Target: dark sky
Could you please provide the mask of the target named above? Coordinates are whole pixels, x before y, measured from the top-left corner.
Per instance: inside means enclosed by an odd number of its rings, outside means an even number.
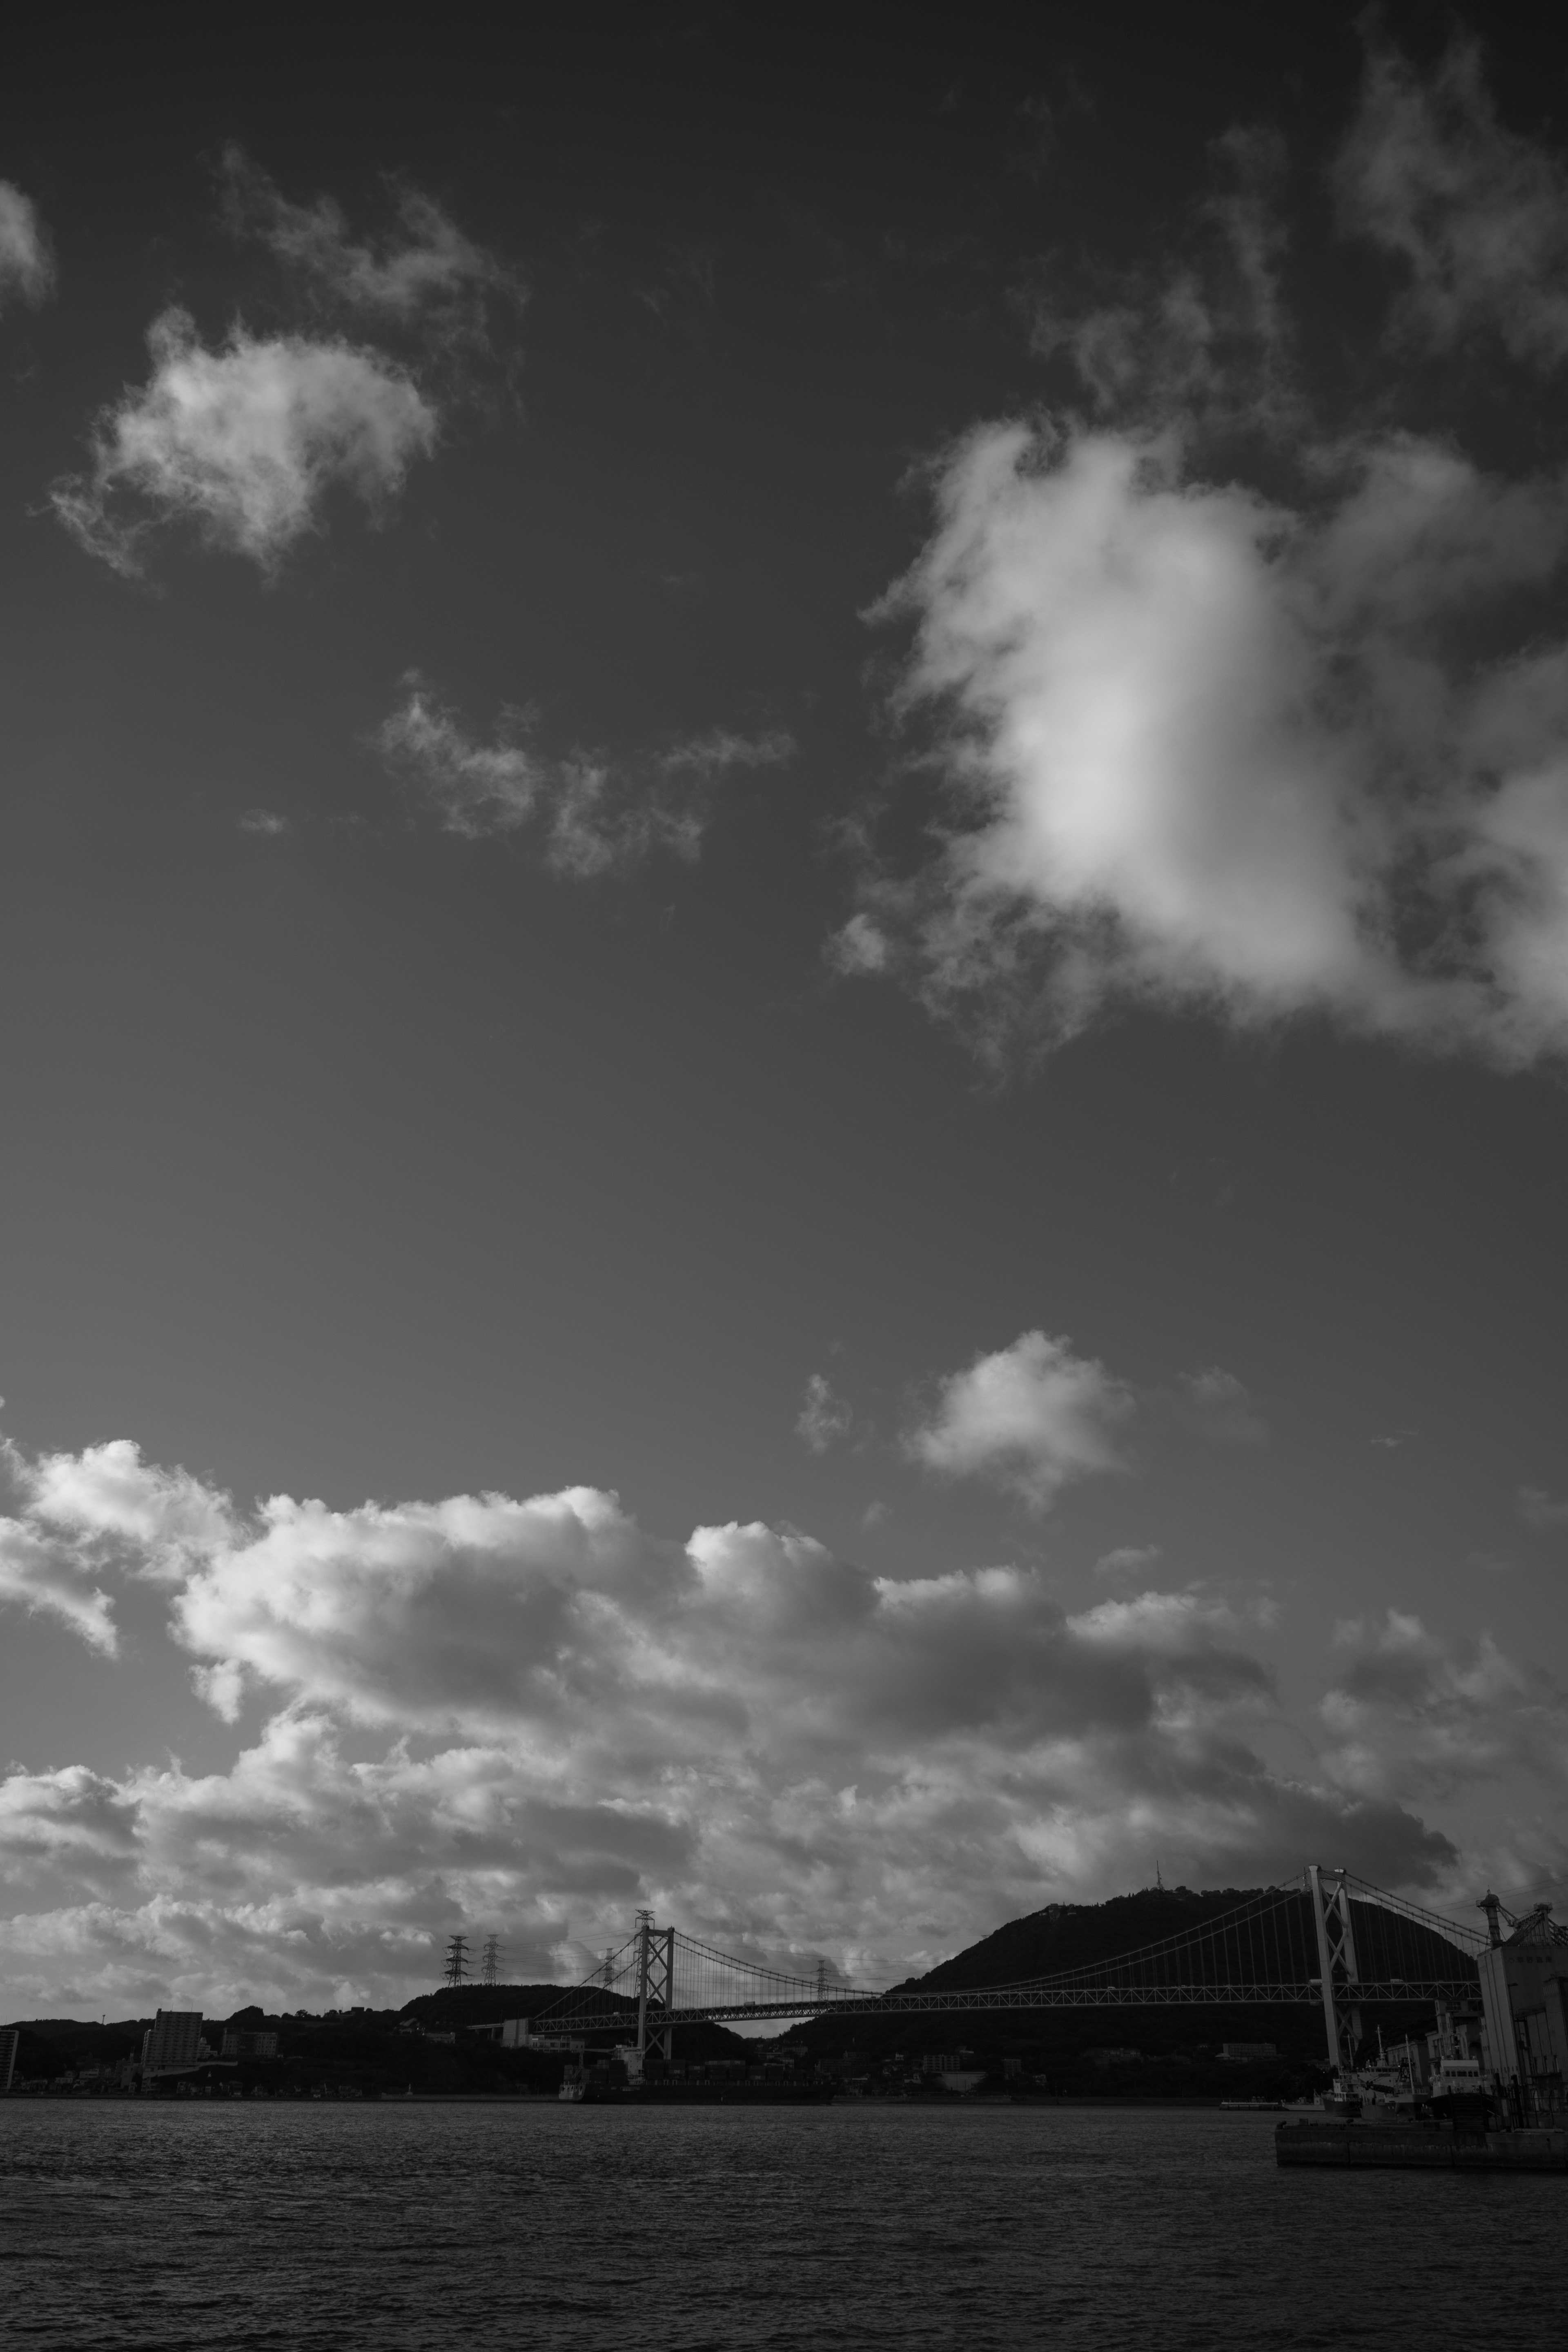
[[[567,1975],[642,1900],[696,1931],[885,1977],[1046,1901],[1167,1879],[1247,1884],[1321,1857],[1458,1906],[1563,1887],[1568,970],[1568,700],[1563,692],[1564,61],[1523,13],[1487,12],[1482,51],[1447,11],[1215,8],[979,10],[920,31],[906,12],[648,7],[458,18],[412,43],[228,37],[205,53],[138,25],[20,40],[0,100],[0,1369],[13,1488],[5,1542],[5,1997],[23,2007],[403,1994],[457,1919]],[[521,1521],[493,1499],[617,1494]]]

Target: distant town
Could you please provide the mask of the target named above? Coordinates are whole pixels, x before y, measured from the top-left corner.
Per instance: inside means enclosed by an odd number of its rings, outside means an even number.
[[[627,2043],[535,2032],[529,2015],[498,2013],[529,2000],[537,2013],[559,1997],[559,1987],[494,1987],[424,1995],[402,2011],[352,2010],[269,2016],[252,2007],[219,2021],[195,2011],[159,2010],[151,2021],[22,2021],[0,2030],[0,2092],[12,2096],[208,2099],[560,2098],[569,2084],[623,2082],[631,2069],[668,2087],[775,2086],[849,2097],[950,2099],[1040,2097],[1215,2100],[1223,2096],[1297,2095],[1324,2078],[1309,2055],[1282,2053],[1272,2042],[1241,2041],[1146,2050],[1122,2044],[1065,2045],[1025,2038],[1006,2025],[940,2047],[920,2047],[907,2021],[889,2020],[854,2042],[831,2021],[817,2021],[779,2037],[744,2038],[717,2025],[681,2027],[671,2057],[649,2051],[639,2066]]]

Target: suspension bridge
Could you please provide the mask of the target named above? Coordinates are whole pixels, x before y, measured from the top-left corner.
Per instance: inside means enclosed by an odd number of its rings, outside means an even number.
[[[634,1934],[588,1979],[529,2021],[540,2040],[635,2031],[639,2051],[686,2024],[841,2016],[864,2019],[986,2011],[1300,2005],[1321,2008],[1332,2063],[1347,2064],[1363,2037],[1362,2009],[1387,2004],[1475,2009],[1480,2002],[1479,1961],[1489,1930],[1424,1908],[1340,1870],[1313,1865],[1205,1925],[1106,1960],[1017,1982],[924,1990],[917,1984],[878,1992],[829,1978],[824,1965],[809,1979],[733,1956],[639,1912]]]

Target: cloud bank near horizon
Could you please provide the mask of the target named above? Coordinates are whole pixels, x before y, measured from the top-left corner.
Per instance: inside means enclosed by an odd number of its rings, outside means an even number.
[[[6,1455],[16,1510],[0,1528],[1,1597],[49,1612],[108,1657],[112,1618],[102,1591],[117,1575],[149,1579],[167,1594],[170,1630],[208,1705],[244,1729],[227,1770],[13,1771],[0,1787],[0,1864],[10,1895],[0,1941],[18,1998],[145,2004],[170,1996],[301,2002],[400,1996],[428,1975],[436,1941],[458,1917],[503,1926],[521,1974],[572,1976],[644,1901],[723,1942],[832,1964],[862,1981],[897,1978],[1044,1899],[1101,1895],[1160,1853],[1168,1874],[1233,1885],[1279,1874],[1321,1848],[1387,1885],[1444,1885],[1460,1857],[1411,1803],[1443,1792],[1462,1727],[1466,1770],[1518,1749],[1524,1710],[1533,1769],[1560,1780],[1568,1760],[1562,1694],[1503,1660],[1452,1655],[1412,1618],[1347,1633],[1320,1764],[1287,1774],[1265,1759],[1280,1715],[1257,1608],[1199,1587],[1133,1590],[1071,1612],[1035,1568],[1000,1565],[905,1580],[869,1573],[797,1530],[758,1523],[700,1527],[683,1543],[649,1535],[607,1491],[581,1487],[519,1501],[496,1493],[345,1510],[278,1496],[251,1509],[119,1441],[74,1454]]]

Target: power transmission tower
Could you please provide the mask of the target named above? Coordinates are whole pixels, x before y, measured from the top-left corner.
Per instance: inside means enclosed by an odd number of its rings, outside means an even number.
[[[482,1950],[480,1968],[480,1979],[484,1984],[493,1986],[502,1981],[503,1967],[503,1957],[500,1939],[498,1934],[491,1934],[485,1941]]]
[[[462,1984],[468,1975],[468,1938],[460,1933],[448,1937],[445,1968],[445,1985],[454,1989]]]

